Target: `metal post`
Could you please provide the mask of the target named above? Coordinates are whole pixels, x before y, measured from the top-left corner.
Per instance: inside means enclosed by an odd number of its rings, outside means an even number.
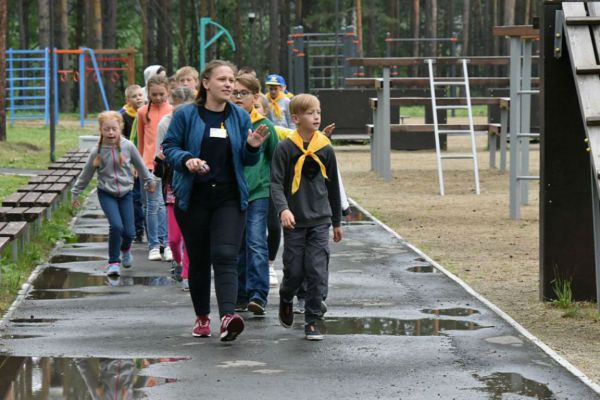
[[[379,156],[377,152],[378,148],[376,142],[378,138],[377,130],[379,125],[378,114],[378,101],[372,109],[373,115],[373,120],[372,118],[373,126],[373,131],[370,142],[371,158],[371,170],[376,172],[378,171],[377,164],[378,156]]]
[[[85,56],[84,51],[80,48],[81,52],[79,56],[79,102],[80,126],[84,128],[85,122],[85,82],[86,78],[85,69]]]
[[[51,88],[50,77],[51,73],[50,71],[51,65],[50,67],[51,58],[49,53],[50,49],[45,47],[44,52],[44,88],[45,86],[44,95],[45,99],[44,100],[45,103],[44,108],[44,116],[45,126],[48,126],[50,119],[50,108],[51,110],[50,101],[50,86]]]
[[[593,224],[593,234],[595,267],[596,291],[597,307],[600,312],[600,197],[598,193],[598,187],[597,174],[594,170],[593,161],[590,166],[591,172],[591,194],[592,202]]]
[[[391,181],[391,143],[390,120],[390,67],[383,67],[383,99],[382,103],[378,104],[379,109],[378,113],[380,113],[383,121],[381,135],[382,139],[381,148],[383,150],[381,154],[382,164],[382,175],[385,181]]]
[[[14,125],[15,117],[15,104],[14,97],[16,93],[14,86],[14,82],[13,69],[14,68],[13,61],[13,49],[9,48],[7,51],[8,55],[9,67],[9,76],[8,81],[9,85],[10,111],[10,122],[11,126]]]
[[[532,41],[528,39],[522,39],[522,63],[521,86],[521,91],[526,91],[531,90],[531,75]],[[530,133],[531,93],[523,93],[520,95],[521,107],[521,113],[520,132],[525,133]],[[521,161],[519,176],[529,176],[529,146],[530,138],[525,137],[520,143]],[[528,199],[529,181],[524,179],[520,181],[520,197],[521,205],[528,204]]]
[[[509,131],[510,137],[510,157],[509,204],[510,219],[520,219],[520,199],[519,192],[520,186],[517,181],[517,177],[520,169],[519,166],[519,141],[518,136],[520,132],[520,99],[518,93],[520,88],[521,70],[521,39],[517,37],[510,37],[510,127]]]
[[[333,75],[334,81],[334,89],[337,89],[339,86],[339,72],[338,68],[339,64],[339,34],[340,30],[339,23],[339,0],[335,0],[335,19],[334,17],[335,24],[335,38],[334,36],[335,44],[334,49],[335,53],[334,60],[334,71]]]
[[[53,99],[54,105],[55,123],[58,124],[59,120],[59,116],[58,85],[58,56],[56,52],[56,48],[54,48],[53,55],[53,62],[55,67],[53,77],[54,83],[53,87],[54,91],[54,97]]]
[[[374,135],[373,139],[375,144],[376,153],[375,164],[375,170],[379,176],[383,176],[384,165],[383,164],[383,154],[385,150],[383,138],[384,127],[383,110],[384,99],[383,92],[383,85],[377,88],[377,111],[376,116],[377,120],[375,122]]]

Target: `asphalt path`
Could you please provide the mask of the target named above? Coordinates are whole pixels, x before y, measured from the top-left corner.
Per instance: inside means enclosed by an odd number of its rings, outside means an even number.
[[[170,276],[168,262],[148,262],[146,244],[134,245],[134,266],[118,279],[108,280],[99,269],[107,259],[107,227],[95,195],[91,195],[72,226],[79,242],[58,246],[48,264],[39,267],[0,326],[0,399],[10,394],[17,399],[36,398],[36,392],[53,389],[57,397],[84,398],[125,398],[124,393],[156,399],[312,399],[600,399],[595,385],[526,332],[433,261],[368,215],[355,208],[355,220],[344,225],[344,240],[331,246],[328,308],[323,329],[327,333],[321,343],[304,340],[302,315],[297,315],[292,329],[284,329],[277,321],[278,290],[271,290],[265,318],[242,313],[247,327],[235,342],[223,343],[218,340],[218,317],[212,317],[212,338],[195,338],[190,335],[194,319],[190,298]],[[36,385],[36,373],[55,376],[45,384]],[[281,277],[281,263],[275,265]],[[217,314],[213,296],[213,315]]]

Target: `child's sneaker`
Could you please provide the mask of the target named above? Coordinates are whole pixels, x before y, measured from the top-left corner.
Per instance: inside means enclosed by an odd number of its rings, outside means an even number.
[[[323,336],[320,331],[317,325],[313,323],[309,323],[305,325],[305,336],[307,340],[316,341],[323,340]]]
[[[164,248],[164,251],[162,255],[162,260],[165,261],[173,261],[173,255],[171,250],[168,246]]]
[[[272,265],[270,265],[269,268],[269,286],[272,288],[278,287],[279,283],[276,272]]]
[[[195,337],[211,337],[210,322],[210,318],[206,315],[198,316],[195,323],[194,327],[191,334]]]
[[[221,321],[220,338],[221,341],[231,341],[235,340],[238,335],[244,330],[244,321],[239,315],[235,314],[228,314],[223,317]]]
[[[246,312],[248,309],[248,301],[246,300],[238,300],[235,307],[235,311],[238,312]]]
[[[179,264],[177,264],[174,260],[172,261],[171,262],[171,272],[173,276],[173,277],[176,281],[181,282],[182,280],[182,273],[183,267]]]
[[[183,291],[189,291],[189,283],[188,279],[183,279],[181,282],[181,287]]]
[[[160,253],[160,249],[157,247],[150,249],[149,253],[148,260],[153,261],[158,261],[162,260],[162,258]]]
[[[260,301],[256,300],[253,300],[249,302],[247,307],[248,311],[252,312],[255,316],[264,316],[265,314],[265,307]]]
[[[293,309],[294,314],[304,314],[305,312],[305,299],[296,299],[298,300]]]
[[[131,251],[131,247],[129,249],[121,251],[121,258],[122,266],[125,268],[129,268],[132,266],[133,256]]]
[[[107,276],[119,276],[120,274],[120,264],[118,263],[110,263],[106,268],[106,272],[105,272]]]
[[[282,326],[286,328],[291,328],[293,323],[294,317],[292,303],[287,303],[280,299],[279,314],[279,320]]]

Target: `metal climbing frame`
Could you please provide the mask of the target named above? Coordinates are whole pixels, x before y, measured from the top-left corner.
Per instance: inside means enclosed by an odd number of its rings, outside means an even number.
[[[430,89],[433,114],[434,130],[434,134],[436,149],[436,157],[438,172],[440,195],[445,196],[442,160],[447,159],[468,159],[472,160],[475,183],[476,195],[480,195],[480,188],[476,148],[474,127],[468,73],[466,58],[461,60],[463,75],[463,80],[452,81],[435,79],[433,67],[434,59],[425,60],[428,67]],[[471,144],[471,154],[441,154],[439,134],[454,135],[469,135]],[[449,126],[445,129],[439,129],[437,110],[455,110],[458,109],[466,109],[468,114],[469,130],[459,129],[446,129],[453,126]],[[436,86],[446,86],[463,87],[466,101],[466,105],[459,104],[438,106],[436,96]]]
[[[54,112],[56,121],[58,121],[58,95],[56,74],[54,81],[54,108],[50,99],[50,57],[53,57],[56,66],[56,54],[50,52],[48,48],[40,50],[16,50],[11,48],[6,51],[7,71],[7,88],[8,96],[7,100],[11,125],[17,120],[44,119],[46,126],[49,122],[50,112]]]
[[[357,56],[357,39],[353,25],[343,28],[340,33],[304,33],[302,26],[295,26],[288,39],[289,57],[289,69],[288,86],[292,92],[299,93],[328,88],[344,87],[344,78],[352,77],[356,72],[356,68],[349,65],[346,59]]]
[[[529,175],[529,161],[530,139],[540,137],[539,133],[530,132],[531,124],[531,96],[539,94],[540,90],[532,90],[531,82],[532,74],[532,53],[533,41],[539,37],[538,33],[528,27],[521,29],[514,29],[514,27],[498,27],[494,33],[498,35],[508,36],[510,43],[510,124],[509,130],[510,146],[509,208],[510,219],[520,219],[520,207],[528,203],[529,180],[540,180],[539,176]]]

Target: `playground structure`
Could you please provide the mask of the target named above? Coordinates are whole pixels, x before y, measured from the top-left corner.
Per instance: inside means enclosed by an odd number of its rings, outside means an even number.
[[[599,192],[600,180],[600,117],[598,111],[600,87],[600,66],[596,57],[600,48],[600,3],[546,1],[542,10],[542,47],[544,55],[542,96],[543,112],[543,134],[541,140],[540,241],[540,299],[551,299],[557,297],[553,291],[553,282],[559,278],[570,282],[574,300],[600,301],[600,199]]]
[[[329,88],[338,88],[344,86],[344,79],[357,75],[357,69],[352,67],[347,61],[349,58],[356,57],[358,40],[353,26],[343,27],[339,33],[305,33],[302,26],[295,26],[288,38],[289,58],[289,68],[288,87],[292,92],[300,93]]]
[[[203,71],[206,61],[206,50],[213,44],[222,36],[224,35],[227,40],[233,51],[236,51],[236,47],[232,37],[228,31],[221,25],[216,22],[212,21],[212,19],[208,17],[203,17],[199,19],[199,40],[200,44],[199,71]],[[207,40],[207,28],[212,25],[218,30],[213,37]]]
[[[104,110],[110,109],[110,105],[106,95],[103,74],[110,75],[109,79],[114,83],[121,79],[121,74],[125,73],[128,86],[135,83],[135,49],[101,49],[95,50],[83,47],[79,49],[67,49],[19,50],[7,49],[7,89],[9,93],[8,106],[11,124],[18,119],[38,119],[43,118],[47,126],[49,119],[49,114],[53,109],[58,122],[58,109],[59,85],[70,79],[79,85],[79,108],[80,124],[82,128],[86,122],[87,113],[89,81],[98,86]],[[77,69],[62,69],[54,68],[54,94],[53,99],[49,99],[50,71],[50,58],[53,58],[54,65],[58,66],[58,57],[68,57],[77,55],[78,63]],[[43,113],[38,112],[43,109]]]

